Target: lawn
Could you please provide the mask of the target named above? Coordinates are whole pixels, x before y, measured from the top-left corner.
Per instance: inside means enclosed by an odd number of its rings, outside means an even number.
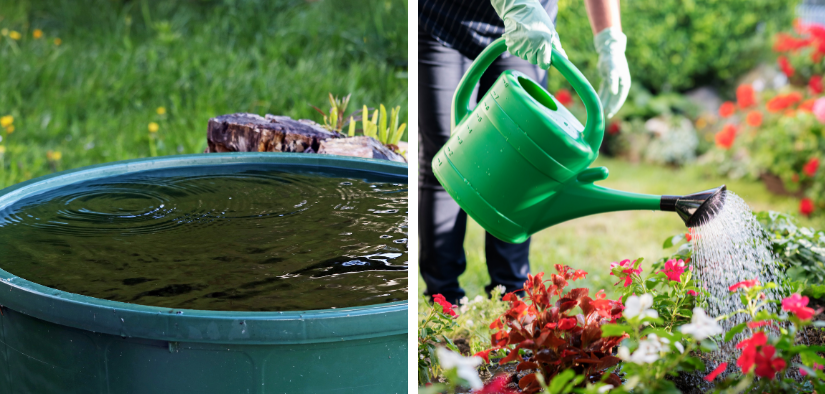
[[[544,230],[533,236],[530,253],[531,272],[554,271],[553,264],[564,264],[589,272],[587,279],[577,282],[577,287],[604,288],[610,296],[612,285],[617,280],[608,274],[610,262],[641,257],[647,260],[643,267],[669,253],[661,248],[665,238],[685,231],[685,226],[675,213],[636,211],[624,211],[589,216],[569,221]],[[724,184],[750,204],[754,210],[774,210],[788,212],[797,212],[798,200],[775,196],[769,193],[761,183],[742,180],[733,181],[706,174],[699,167],[688,167],[677,169],[645,164],[633,164],[620,160],[600,157],[592,166],[607,166],[610,170],[610,177],[599,184],[604,186],[634,192],[656,194],[687,194],[715,187]],[[465,243],[468,261],[467,271],[460,278],[460,284],[471,298],[478,294],[483,294],[483,288],[489,281],[484,258],[484,229],[471,221]],[[801,224],[823,229],[823,223],[801,220]],[[419,275],[419,287],[423,293],[425,286]]]
[[[0,0],[0,116],[14,116],[13,133],[1,133],[0,188],[51,172],[99,163],[147,156],[202,152],[206,146],[206,127],[209,117],[235,112],[270,113],[321,121],[310,105],[328,108],[327,92],[341,96],[352,93],[351,109],[377,105],[402,106],[402,122],[407,120],[407,0],[403,0],[153,1],[99,0]]]

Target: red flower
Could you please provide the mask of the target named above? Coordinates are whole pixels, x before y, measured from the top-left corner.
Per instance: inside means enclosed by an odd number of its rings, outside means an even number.
[[[773,48],[775,52],[785,52],[794,51],[802,48],[811,44],[813,40],[810,38],[800,38],[798,39],[786,33],[778,33],[776,36],[776,41]]]
[[[781,111],[786,109],[801,101],[802,101],[802,95],[797,92],[792,92],[785,95],[778,95],[767,102],[767,107],[768,111],[773,113]]]
[[[785,56],[779,56],[778,61],[779,65],[783,73],[789,78],[793,76],[795,72],[795,70],[788,60]]]
[[[555,97],[559,103],[565,106],[569,105],[573,102],[573,98],[571,92],[566,89],[560,89],[556,92]]]
[[[736,345],[736,349],[742,349],[742,352],[740,356],[737,360],[737,366],[739,366],[743,373],[748,373],[755,363],[755,359],[757,348],[767,343],[767,338],[763,332],[760,331],[755,333],[751,338],[742,341]]]
[[[725,362],[726,363],[721,363],[720,365],[704,378],[704,379],[708,381],[712,381],[720,374],[726,370],[728,364]]]
[[[763,120],[763,116],[761,112],[757,110],[754,110],[749,112],[746,117],[746,123],[749,125],[753,127],[757,127],[761,126]]]
[[[782,358],[774,357],[775,353],[775,348],[770,345],[764,345],[760,350],[755,353],[754,360],[756,364],[755,374],[760,377],[765,378],[773,379],[777,372],[784,370],[786,366],[786,362]]]
[[[569,330],[577,326],[577,322],[576,318],[563,318],[558,325],[559,330]]]
[[[807,175],[811,177],[813,177],[817,171],[820,164],[819,160],[817,157],[813,157],[805,164],[803,168],[803,172]]]
[[[720,106],[719,111],[719,115],[723,118],[727,118],[733,115],[736,109],[736,108],[733,102],[727,101]]]
[[[731,124],[727,124],[722,130],[715,135],[715,141],[718,146],[726,150],[730,148],[735,140],[736,134],[736,126]]]
[[[800,296],[800,294],[794,294],[782,300],[782,309],[795,314],[802,320],[809,320],[817,313],[811,308],[807,306],[810,299],[806,296]]]
[[[748,84],[743,84],[738,87],[736,91],[737,101],[739,108],[743,109],[747,108],[756,104],[755,92],[752,86]]]
[[[823,370],[824,367],[825,369],[825,365],[821,365],[815,362],[814,363],[811,369],[816,369]],[[806,371],[800,368],[799,371],[801,376],[807,376],[808,374]]]
[[[818,75],[813,75],[810,79],[808,83],[809,88],[813,94],[819,94],[823,92],[822,76]]]
[[[698,295],[698,293],[697,292],[693,290],[690,290],[686,293],[689,295],[694,296],[694,297]]]
[[[748,322],[747,325],[748,328],[753,329],[773,324],[773,322],[769,320],[768,321]]]
[[[613,135],[617,134],[621,131],[620,128],[620,124],[617,122],[611,122],[608,127],[607,130],[608,134]]]
[[[496,349],[492,348],[490,349],[484,350],[474,354],[474,356],[479,357],[480,357],[485,360],[486,363],[490,363],[489,354],[492,351]]]
[[[625,268],[621,271],[624,275],[619,277],[620,281],[615,283],[614,286],[621,282],[621,278],[625,280],[624,287],[628,287],[632,282],[632,274],[639,274],[642,272],[642,268],[634,269],[633,268],[635,260],[632,262],[628,259],[618,262],[614,262],[610,264],[611,272],[615,267],[620,267]],[[609,275],[615,275],[612,271]]]
[[[759,285],[760,283],[758,279],[751,279],[753,280],[748,280],[737,283],[729,287],[729,291],[732,292],[736,291],[739,288],[750,288]]]
[[[800,213],[806,216],[808,216],[814,212],[814,206],[812,200],[808,198],[803,198],[800,202],[800,208],[799,206]]]
[[[665,274],[670,281],[680,282],[680,276],[685,270],[685,263],[682,259],[677,260],[668,260],[665,264],[664,268],[661,272],[665,273]]]
[[[588,273],[582,270],[575,270],[572,275],[571,278],[572,281],[575,281],[581,279],[585,279]]]
[[[509,381],[508,377],[505,375],[499,375],[478,391],[474,391],[475,394],[516,394],[517,392],[509,389],[507,386]]]
[[[686,241],[690,242],[692,240],[692,236],[690,232],[686,232],[685,235],[685,237]]]
[[[441,305],[444,313],[455,318],[457,314],[452,308],[452,304],[448,302],[444,296],[440,294],[434,294],[433,299],[434,303]]]
[[[813,108],[815,103],[817,99],[816,98],[812,98],[807,100],[806,100],[801,103],[798,109],[801,111],[809,112],[813,112]]]

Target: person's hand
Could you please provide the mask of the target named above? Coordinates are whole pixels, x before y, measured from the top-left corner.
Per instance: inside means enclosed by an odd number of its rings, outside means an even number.
[[[533,64],[537,65],[542,69],[549,69],[551,62],[551,48],[556,49],[566,58],[567,57],[562,48],[553,23],[545,10],[537,0],[491,0],[493,7],[504,22],[505,28],[504,36],[509,52]]]
[[[626,100],[630,89],[631,79],[627,60],[625,54],[627,38],[618,28],[610,27],[598,33],[594,38],[595,48],[599,55],[598,68],[601,79],[599,90],[599,96],[607,118],[611,117],[616,114]]]

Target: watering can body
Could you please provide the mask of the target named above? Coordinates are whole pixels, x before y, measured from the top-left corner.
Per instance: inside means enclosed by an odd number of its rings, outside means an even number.
[[[554,51],[552,55],[552,64],[572,85],[581,98],[587,110],[587,122],[584,126],[554,97],[524,74],[510,70],[503,72],[473,110],[469,110],[469,99],[476,84],[485,70],[507,48],[504,39],[498,39],[482,52],[463,77],[455,94],[452,106],[452,136],[434,157],[432,166],[435,176],[453,198],[469,215],[494,236],[507,242],[521,242],[537,231],[567,220],[599,212],[630,209],[660,209],[660,197],[623,192],[592,185],[596,181],[605,179],[608,173],[606,168],[587,168],[597,157],[604,133],[604,117],[599,99],[591,85],[569,61]]]

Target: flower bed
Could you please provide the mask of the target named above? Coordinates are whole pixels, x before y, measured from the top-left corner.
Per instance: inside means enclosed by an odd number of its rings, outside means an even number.
[[[437,295],[426,310],[427,316],[419,322],[419,375],[420,393],[470,392],[475,393],[569,393],[574,389],[583,393],[676,393],[697,391],[696,382],[684,377],[698,374],[707,388],[737,392],[825,392],[825,359],[818,354],[825,351],[818,331],[825,326],[825,321],[815,320],[823,309],[815,309],[808,297],[798,291],[775,300],[766,299],[766,290],[776,288],[779,284],[747,280],[730,286],[730,300],[740,300],[740,307],[732,314],[717,318],[709,318],[702,307],[703,290],[694,283],[690,253],[692,238],[689,233],[667,238],[664,248],[678,247],[675,253],[643,267],[643,259],[625,260],[610,264],[610,274],[617,277],[614,289],[618,298],[610,300],[602,289],[591,296],[591,288],[568,289],[572,283],[586,276],[586,272],[557,264],[553,274],[540,273],[529,277],[521,291],[524,295],[494,293],[492,298],[479,297],[456,308]],[[806,266],[797,253],[802,243],[796,234],[800,232],[786,215],[761,212],[758,216],[766,229],[778,235],[773,241],[773,250],[785,265],[792,267]],[[711,356],[722,347],[736,351],[730,362],[717,364]],[[718,320],[745,315],[745,321],[724,332]],[[472,346],[460,350],[453,342],[458,332],[463,339],[468,339]],[[784,278],[793,289],[805,288],[799,283]],[[473,320],[492,315],[488,325]],[[770,312],[769,303],[778,303],[777,312]]]

